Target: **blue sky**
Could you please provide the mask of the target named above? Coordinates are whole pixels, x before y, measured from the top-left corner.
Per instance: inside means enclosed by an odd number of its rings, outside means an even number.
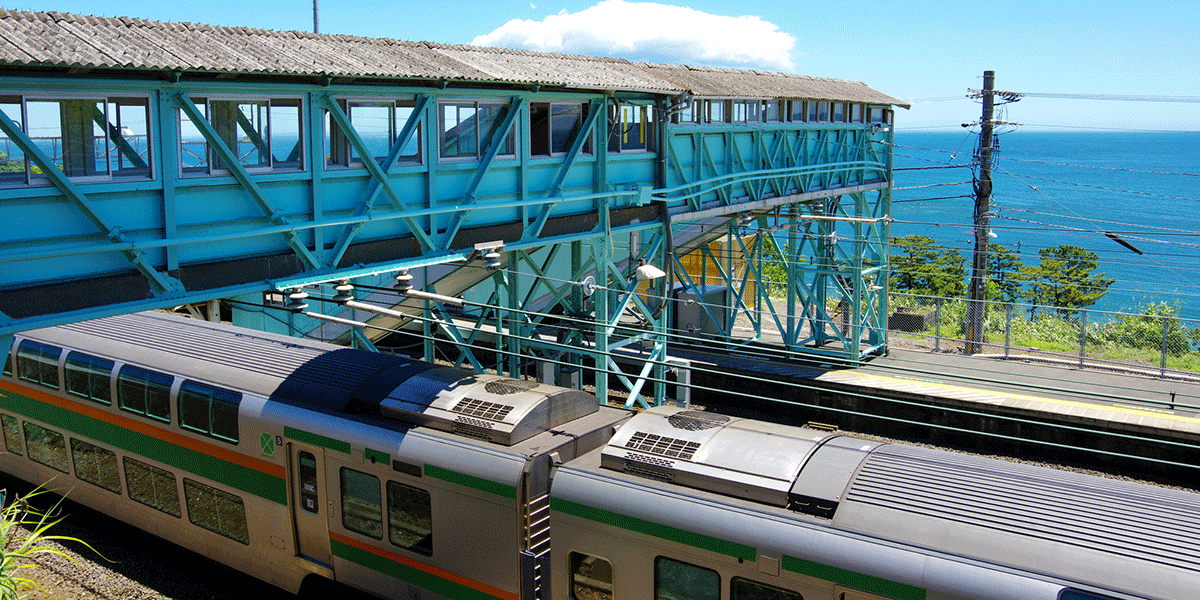
[[[897,115],[897,127],[916,129],[953,128],[979,118],[979,104],[964,98],[968,88],[981,88],[983,70],[996,70],[997,89],[1031,93],[1132,95],[1200,98],[1200,3],[1049,0],[988,3],[909,1],[665,0],[655,3],[621,0],[493,0],[488,1],[320,0],[321,32],[469,44],[478,39],[494,44],[667,62],[758,68],[857,81],[915,105]],[[267,28],[312,30],[313,14],[310,0],[209,0],[201,2],[62,0],[15,0],[4,4],[9,8]],[[1200,130],[1200,103],[1030,98],[1008,106],[1006,118],[1033,127],[1127,129]]]

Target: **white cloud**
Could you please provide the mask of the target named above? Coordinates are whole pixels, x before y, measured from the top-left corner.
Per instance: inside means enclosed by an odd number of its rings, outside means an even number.
[[[618,57],[641,61],[792,71],[796,38],[779,30],[778,26],[755,16],[732,17],[709,14],[689,8],[648,2],[627,2],[623,0],[604,0],[595,5],[577,13],[561,12],[539,21],[513,19],[489,33],[475,38],[471,44],[533,50]]]

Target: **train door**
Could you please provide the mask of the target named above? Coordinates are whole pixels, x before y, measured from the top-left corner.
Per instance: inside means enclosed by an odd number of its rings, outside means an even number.
[[[291,483],[292,515],[298,555],[325,565],[331,565],[328,516],[331,505],[325,483],[323,452],[322,448],[289,441],[289,451],[291,471]]]

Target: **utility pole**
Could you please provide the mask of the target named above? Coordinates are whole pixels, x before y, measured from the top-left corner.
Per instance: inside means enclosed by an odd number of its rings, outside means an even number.
[[[991,172],[992,167],[994,100],[994,71],[984,71],[984,86],[981,94],[983,104],[979,147],[978,151],[979,173],[975,188],[974,231],[974,247],[971,278],[969,294],[966,354],[981,353],[985,341],[984,328],[986,305],[987,263],[987,248],[989,240],[989,216],[992,187]]]

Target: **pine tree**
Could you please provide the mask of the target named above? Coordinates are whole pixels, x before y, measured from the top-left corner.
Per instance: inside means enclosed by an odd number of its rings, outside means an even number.
[[[1025,295],[1032,304],[1055,307],[1063,312],[1092,305],[1104,295],[1115,279],[1104,277],[1105,273],[1092,273],[1098,266],[1098,255],[1077,246],[1064,244],[1054,248],[1044,248],[1038,251],[1042,261],[1036,266],[1026,266],[1021,269],[1022,276],[1030,283]]]
[[[889,282],[892,290],[911,294],[944,297],[961,297],[965,292],[965,259],[957,249],[936,247],[934,240],[926,236],[913,234],[899,238],[892,238],[892,248],[901,252],[890,257],[891,273]]]

